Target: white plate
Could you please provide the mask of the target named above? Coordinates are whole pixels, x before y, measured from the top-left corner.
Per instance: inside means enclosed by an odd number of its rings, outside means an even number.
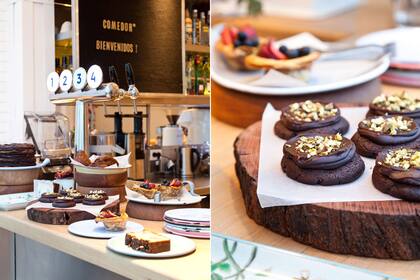
[[[420,55],[418,50],[420,49],[420,40],[412,38],[420,38],[420,27],[405,27],[403,28],[397,28],[380,31],[371,33],[359,38],[356,42],[357,45],[377,44],[381,45],[385,45],[392,42],[396,43],[395,49],[395,53],[392,59],[392,63],[420,63]]]
[[[364,61],[364,60],[357,61],[347,60],[334,61],[334,64],[330,61],[316,61],[313,65],[310,76],[313,76],[315,81],[307,85],[292,87],[279,87],[257,86],[244,82],[246,80],[252,80],[261,75],[262,71],[248,72],[240,72],[229,69],[220,54],[214,49],[215,43],[219,38],[223,25],[218,25],[212,28],[211,35],[212,44],[211,55],[211,63],[212,79],[224,87],[252,94],[261,95],[294,95],[311,94],[346,88],[358,85],[374,79],[378,77],[388,69],[390,62],[389,56],[385,56],[380,60],[376,62],[371,62],[365,61],[366,69],[357,75],[352,73],[350,65],[353,66]],[[328,70],[332,64],[335,68],[331,68],[331,75],[329,75],[321,69]]]
[[[211,216],[211,212],[209,208],[181,208],[179,209],[175,209],[166,211],[164,215],[164,216],[169,218],[172,219],[189,221],[196,222],[210,222]]]
[[[171,241],[171,250],[166,252],[152,254],[134,250],[125,244],[125,235],[118,236],[110,239],[107,244],[107,247],[111,250],[118,253],[131,256],[145,258],[165,258],[176,257],[186,255],[195,251],[196,247],[194,241],[185,237],[170,234],[162,233],[160,234],[167,236]]]
[[[0,195],[0,210],[8,211],[20,209],[24,209],[28,204],[30,202],[38,198],[34,192],[27,192],[25,193],[20,193],[4,195]]]
[[[194,204],[200,202],[205,197],[199,195],[195,196],[194,196],[183,187],[182,193],[180,197],[176,199],[173,199],[163,200],[160,202],[154,202],[154,200],[153,199],[149,199],[141,194],[138,193],[133,191],[126,187],[127,199],[134,202],[146,204],[165,205],[183,205]]]
[[[103,223],[97,223],[93,220],[85,220],[73,223],[68,226],[68,231],[73,234],[80,236],[91,238],[95,238],[106,239],[121,235],[127,232],[137,231],[141,231],[145,228],[141,225],[130,221],[127,222],[126,228],[127,227],[125,231],[119,231],[115,232],[106,230]]]

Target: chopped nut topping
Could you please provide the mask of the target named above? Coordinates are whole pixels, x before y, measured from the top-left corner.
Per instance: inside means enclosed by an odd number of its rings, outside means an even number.
[[[71,197],[59,196],[61,197],[57,197],[57,199],[64,200],[73,200],[73,198]]]
[[[103,196],[96,194],[89,194],[85,196],[86,199],[90,199],[94,200],[103,199]]]
[[[416,167],[416,168],[420,167],[420,151],[415,150],[411,149],[401,148],[402,149],[391,150],[388,152],[385,158],[384,163],[390,166],[398,167],[406,170],[410,168],[411,167]],[[378,164],[380,163],[379,161]]]
[[[306,154],[307,158],[314,156],[325,156],[337,150],[341,147],[343,138],[339,133],[335,135],[323,136],[312,136],[314,137],[303,136],[299,137],[295,145],[296,150]]]
[[[375,132],[381,132],[385,134],[392,135],[396,135],[402,132],[406,132],[412,130],[413,120],[411,119],[404,118],[401,116],[395,116],[386,118],[381,116],[375,118],[369,119],[362,121],[363,125],[368,129]]]
[[[420,109],[420,100],[416,99],[414,99],[406,95],[404,91],[399,95],[392,95],[388,96],[382,95],[376,97],[372,102],[373,104],[377,106],[391,111],[398,112],[407,112],[414,111],[418,109]]]
[[[324,104],[308,100],[300,103],[294,103],[289,106],[291,117],[299,121],[309,122],[321,120],[337,115],[338,109],[334,107],[333,103]]]

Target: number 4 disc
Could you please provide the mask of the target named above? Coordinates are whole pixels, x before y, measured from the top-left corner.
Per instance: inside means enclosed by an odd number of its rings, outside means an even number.
[[[102,84],[103,80],[103,73],[101,69],[98,65],[93,65],[88,69],[87,76],[87,82],[90,88],[95,89],[99,87]]]

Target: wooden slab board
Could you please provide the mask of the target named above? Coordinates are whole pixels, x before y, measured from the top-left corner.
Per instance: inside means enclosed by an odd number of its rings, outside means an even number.
[[[257,183],[261,126],[261,121],[250,126],[239,135],[234,144],[234,153],[236,161],[235,167],[245,204],[247,215],[257,223],[275,232],[307,245],[334,253],[389,259],[408,260],[420,259],[420,203],[411,203],[403,201],[348,202],[309,204],[277,207],[261,208],[257,195]]]
[[[61,225],[68,225],[78,221],[85,220],[93,219],[96,217],[90,213],[84,211],[72,209],[61,208],[55,208],[51,209],[47,208],[32,208],[27,211],[27,215],[30,220],[37,222],[46,224]],[[114,212],[119,211],[120,203],[118,200],[103,209],[108,209]]]
[[[146,220],[159,221],[163,221],[164,213],[169,210],[181,208],[198,208],[202,207],[200,201],[199,203],[184,205],[157,205],[153,204],[137,203],[129,200],[126,207],[126,211],[129,217]]]

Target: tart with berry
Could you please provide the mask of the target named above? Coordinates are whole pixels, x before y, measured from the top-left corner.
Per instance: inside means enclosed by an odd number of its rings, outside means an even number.
[[[97,223],[101,222],[103,223],[106,230],[111,231],[124,231],[126,228],[126,224],[128,219],[128,215],[125,213],[115,213],[109,210],[104,210],[106,211],[101,211],[99,215],[95,218],[95,222]]]
[[[129,189],[142,195],[149,199],[153,199],[157,191],[158,191],[157,184],[151,183],[147,180],[137,185],[128,186]]]
[[[181,194],[181,193],[183,186],[182,182],[178,179],[174,179],[171,181],[165,181],[159,186],[159,190],[161,193],[162,199],[170,199],[179,197]]]
[[[308,70],[314,61],[319,58],[320,53],[308,47],[304,47],[295,49],[289,49],[284,45],[278,46],[273,38],[263,38],[258,36],[254,28],[247,26],[240,28],[226,26],[221,33],[220,39],[216,44],[216,50],[221,53],[228,65],[235,70],[247,70],[274,69],[284,73],[303,78],[305,73],[304,70]]]

